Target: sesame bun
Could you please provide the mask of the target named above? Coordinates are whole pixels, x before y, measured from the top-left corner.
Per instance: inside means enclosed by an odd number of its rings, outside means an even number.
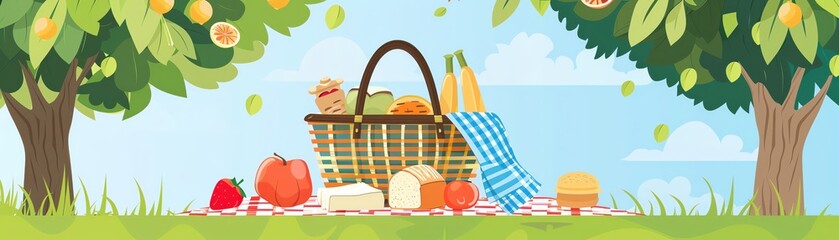
[[[561,194],[579,195],[588,194],[597,194],[601,192],[601,190],[599,187],[598,180],[592,175],[587,173],[581,172],[571,172],[560,177],[557,182],[556,193]]]

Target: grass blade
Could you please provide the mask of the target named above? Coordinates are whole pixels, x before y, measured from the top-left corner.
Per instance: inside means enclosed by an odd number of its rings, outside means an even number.
[[[92,210],[92,204],[91,206],[89,195],[85,185],[81,178],[79,178],[79,179],[81,186],[83,195],[85,199],[85,216],[89,216],[93,213]]]
[[[145,216],[146,214],[146,204],[144,194],[142,189],[137,180],[135,178],[135,183],[137,187],[139,194],[139,215],[141,216]],[[136,211],[132,211],[132,215],[134,215]]]
[[[634,203],[637,210],[639,210],[642,215],[646,215],[643,207],[640,203],[635,196],[634,196],[629,192],[627,190],[623,190],[631,199]]]
[[[107,176],[104,181],[103,187],[102,198],[100,202],[100,207],[98,211],[97,215],[107,215],[106,208],[107,191]],[[117,211],[116,209],[112,209],[113,211]]]
[[[119,214],[118,209],[114,201],[108,197],[107,196],[106,200],[109,204],[111,208],[113,217],[114,216],[118,216]],[[127,212],[127,209],[126,210]]]
[[[727,211],[723,211],[723,215],[726,216],[733,216],[734,206],[734,184],[734,180],[732,177],[730,192],[728,203],[726,210]]]
[[[710,204],[709,209],[706,215],[709,216],[718,216],[719,214],[717,203],[715,198],[715,194],[710,183],[709,182],[706,178],[703,178],[708,188],[709,188],[711,200],[710,198]]]
[[[162,215],[163,201],[163,182],[161,178],[161,180],[159,192],[159,196],[157,204],[158,204],[158,207],[155,213],[155,216],[160,216]]]
[[[786,214],[785,208],[783,202],[783,201],[778,190],[778,189],[774,183],[770,181],[770,183],[772,187],[778,201],[780,212],[780,216],[785,216]]]
[[[618,205],[615,198],[613,194],[610,193],[611,201],[612,199],[613,209],[619,209]],[[2,189],[2,186],[0,186],[0,189]]]
[[[37,215],[34,211],[34,204],[31,198],[31,195],[25,190],[23,186],[19,186],[22,192],[24,198],[25,204],[25,206],[21,206],[22,208],[22,213],[27,216],[32,216]],[[24,210],[26,211],[24,213],[23,209]]]
[[[653,216],[655,215],[654,210],[654,209],[653,205],[651,201],[648,201],[650,209],[649,207],[649,216]]]
[[[825,216],[825,215],[828,210],[830,206],[830,204],[829,204],[820,212],[819,216]]]
[[[802,185],[799,189],[795,206],[795,210],[794,211],[793,216],[801,216],[806,214],[802,211],[804,211],[802,208],[803,203],[802,202],[802,191],[803,187]]]
[[[694,214],[696,209],[699,205],[700,204],[695,204],[690,210],[688,214],[688,216],[690,216]]]
[[[680,214],[678,215],[685,216],[687,213],[685,207],[682,201],[675,196],[671,194],[670,196],[675,200],[678,205],[680,210]]]
[[[745,216],[746,213],[752,210],[752,209],[754,205],[754,201],[757,195],[756,192],[750,199],[747,203],[739,213],[738,216]]]
[[[193,205],[194,199],[188,203],[184,208],[182,212],[182,213],[186,213],[186,212],[190,211],[190,207],[192,203]],[[613,199],[614,201],[614,198]]]
[[[651,192],[653,195],[659,206],[660,210],[660,216],[666,216],[666,208],[664,204],[657,194],[651,191]]]

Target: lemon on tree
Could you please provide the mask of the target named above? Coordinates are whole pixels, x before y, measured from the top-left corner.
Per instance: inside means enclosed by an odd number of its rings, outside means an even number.
[[[240,38],[240,34],[237,28],[230,24],[226,22],[217,22],[211,26],[210,31],[211,39],[214,44],[221,48],[229,48],[235,46],[239,42]]]
[[[802,13],[801,8],[796,4],[791,2],[787,2],[782,5],[778,11],[778,17],[781,22],[788,27],[792,28],[798,25],[802,20]]]
[[[205,0],[196,0],[190,7],[189,14],[193,21],[202,25],[208,21],[211,17],[213,13],[212,5]]]
[[[607,7],[614,1],[610,0],[581,0],[582,3],[588,7],[594,9],[602,9]]]
[[[174,0],[150,0],[149,3],[150,7],[156,12],[160,14],[164,14],[169,12],[173,7],[174,4]]]
[[[290,0],[267,0],[268,3],[276,10],[282,9],[283,8],[288,5],[288,4]]]
[[[57,27],[54,21],[47,17],[42,17],[36,21],[33,28],[35,33],[37,37],[43,40],[51,38],[55,36],[57,32]]]

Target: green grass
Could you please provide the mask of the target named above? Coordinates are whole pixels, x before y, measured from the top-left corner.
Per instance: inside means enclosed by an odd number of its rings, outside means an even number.
[[[148,202],[142,189],[139,183],[135,180],[136,187],[138,192],[139,204],[133,208],[130,212],[126,210],[120,213],[116,204],[108,195],[108,187],[107,179],[105,179],[101,196],[96,202],[90,194],[83,180],[79,179],[81,186],[80,191],[74,194],[74,200],[70,201],[71,190],[67,181],[62,181],[60,191],[59,200],[57,204],[50,204],[54,201],[54,196],[48,192],[46,197],[40,200],[40,207],[38,210],[26,206],[34,206],[35,200],[30,198],[30,195],[24,190],[22,186],[6,188],[0,180],[0,216],[77,216],[81,215],[88,216],[173,216],[178,214],[170,209],[164,211],[163,198],[163,183],[161,180],[158,197],[156,202]],[[191,201],[184,209],[184,212],[188,210],[192,203]],[[83,207],[78,207],[79,201],[83,201]],[[150,207],[146,207],[150,203]]]

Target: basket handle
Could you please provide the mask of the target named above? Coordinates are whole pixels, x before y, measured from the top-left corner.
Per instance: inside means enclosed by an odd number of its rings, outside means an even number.
[[[432,74],[430,68],[422,54],[414,45],[402,40],[394,40],[384,44],[373,54],[366,67],[361,80],[354,116],[354,126],[353,137],[356,139],[360,138],[360,127],[363,122],[363,111],[369,85],[373,73],[382,57],[387,53],[394,50],[402,50],[406,52],[415,60],[419,67],[424,78],[430,99],[434,120],[437,130],[437,134],[438,138],[444,138],[443,124],[441,110],[438,95]]]

